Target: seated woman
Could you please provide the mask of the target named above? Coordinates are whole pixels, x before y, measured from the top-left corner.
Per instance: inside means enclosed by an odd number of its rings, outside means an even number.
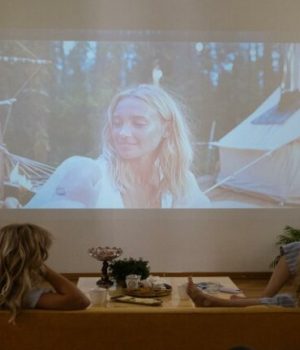
[[[102,151],[98,159],[92,159],[85,157],[74,156],[65,160],[32,199],[26,204],[25,208],[197,208],[210,207],[210,201],[200,189],[195,176],[191,170],[193,158],[193,151],[187,123],[187,118],[172,96],[163,89],[157,86],[144,84],[121,92],[113,98],[106,114],[102,138]]]
[[[0,309],[5,308],[10,310],[12,315],[9,321],[14,324],[17,313],[25,308],[52,309],[72,310],[85,308],[90,304],[89,300],[73,283],[44,264],[48,256],[48,250],[51,244],[51,234],[43,228],[33,224],[12,224],[0,228]],[[46,288],[42,287],[42,282],[47,281],[52,288]]]
[[[261,298],[237,298],[235,297],[229,300],[219,298],[202,292],[193,282],[190,277],[188,281],[187,292],[197,307],[198,306],[212,307],[215,306],[234,306],[238,307],[243,306],[247,306],[263,304],[270,305],[277,305],[287,307],[294,307],[298,306],[300,289],[300,266],[299,262],[300,250],[300,242],[294,242],[281,247],[281,256],[267,285]],[[295,278],[294,285],[295,283],[295,289],[293,294],[276,294],[291,277]]]

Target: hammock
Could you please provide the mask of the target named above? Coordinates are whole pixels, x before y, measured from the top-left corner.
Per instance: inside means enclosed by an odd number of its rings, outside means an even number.
[[[15,186],[29,191],[35,193],[46,181],[53,172],[54,172],[55,168],[48,165],[17,155],[10,153],[4,146],[0,147],[1,152],[1,148],[4,156],[4,179],[5,185],[10,186]]]

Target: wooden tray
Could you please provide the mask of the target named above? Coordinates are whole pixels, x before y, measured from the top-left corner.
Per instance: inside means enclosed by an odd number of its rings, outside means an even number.
[[[169,285],[165,283],[164,282],[165,289],[155,289],[145,288],[141,288],[134,290],[127,290],[126,288],[125,293],[126,295],[131,296],[142,298],[153,298],[166,296],[170,295],[172,291],[172,287]]]

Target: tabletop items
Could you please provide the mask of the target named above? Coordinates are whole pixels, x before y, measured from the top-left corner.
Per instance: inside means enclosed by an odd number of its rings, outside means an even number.
[[[118,302],[128,303],[133,304],[137,304],[147,306],[159,306],[162,304],[162,300],[157,298],[149,298],[135,297],[126,295],[124,296],[120,296],[111,298],[111,300]]]
[[[113,247],[107,247],[109,246],[103,247],[99,246],[97,247],[93,247],[88,249],[88,252],[90,256],[100,261],[110,261],[120,256],[123,252],[121,248]]]
[[[140,257],[138,258],[128,257],[130,258],[117,259],[111,262],[109,268],[109,272],[119,286],[126,287],[126,278],[130,275],[135,275],[140,276],[140,279],[143,280],[147,278],[150,274],[150,269],[149,262]]]
[[[210,282],[201,282],[196,285],[203,291],[209,294],[219,293],[218,292],[233,294],[238,294],[242,291],[239,288],[235,287],[228,287],[224,286],[220,283]]]
[[[141,299],[159,299],[161,302],[161,307],[165,309],[172,308],[178,308],[183,309],[196,307],[186,292],[187,283],[188,281],[186,276],[177,277],[163,276],[165,277],[154,276],[150,276],[146,279],[140,281],[138,276],[139,285],[138,289],[122,288],[116,284],[106,289],[106,301],[103,304],[100,300],[92,302],[93,305],[110,308],[129,307],[139,307],[128,304],[135,303],[139,303]],[[199,276],[193,278],[195,284],[199,284],[206,287],[206,290],[202,289],[204,293],[209,293],[213,292],[219,298],[230,299],[233,294],[243,297],[245,296],[228,276]],[[95,289],[102,290],[96,286],[97,277],[80,277],[78,280],[78,288],[91,297],[90,291],[95,294]],[[210,290],[212,283],[218,286],[219,289],[217,293]],[[152,306],[152,303],[145,301],[141,304]],[[133,277],[128,277],[129,280]],[[105,294],[101,292],[99,294]],[[131,285],[130,287],[135,287]]]
[[[108,299],[108,290],[105,288],[101,288],[97,287],[90,290],[89,290],[88,294],[90,298],[92,305],[99,306],[106,306],[106,303]]]
[[[118,302],[135,303],[146,305],[161,305],[162,301],[158,298],[171,295],[173,290],[172,285],[168,283],[160,277],[156,276],[149,276],[150,270],[149,263],[141,258],[137,259],[131,258],[120,259],[112,261],[120,256],[123,252],[121,248],[104,246],[106,247],[97,246],[99,247],[93,247],[88,250],[89,255],[97,260],[102,262],[101,278],[95,282],[98,287],[94,286],[90,289],[88,293],[93,305],[100,305],[104,306],[109,298]],[[198,288],[205,293],[220,293],[239,294],[242,292],[234,285],[223,285],[220,281],[220,277],[213,280],[209,278],[197,283]],[[179,299],[183,301],[189,299],[186,290],[187,285],[186,280],[175,287]],[[113,285],[116,293],[111,293]]]
[[[132,280],[132,275],[127,277],[126,282],[127,287],[125,291],[125,294],[132,296],[140,297],[144,298],[155,297],[162,297],[171,294],[172,286],[164,282],[160,277],[156,276],[150,276],[146,279],[142,280],[138,279],[135,280],[134,284]]]
[[[113,247],[107,247],[109,246],[104,247],[98,246],[99,247],[94,247],[89,249],[88,251],[89,255],[99,261],[102,261],[101,277],[97,282],[98,287],[108,288],[113,285],[114,282],[110,279],[108,274],[109,262],[119,257],[123,252],[121,248]]]

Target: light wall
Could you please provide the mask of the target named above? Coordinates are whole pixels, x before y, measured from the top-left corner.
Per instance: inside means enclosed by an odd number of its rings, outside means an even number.
[[[150,210],[120,211],[106,210],[102,212],[96,210],[89,213],[71,210],[63,211],[36,211],[29,214],[27,210],[13,210],[0,212],[3,224],[15,221],[23,222],[28,220],[44,226],[51,230],[54,234],[54,244],[51,251],[50,264],[63,272],[96,272],[101,266],[93,259],[88,256],[87,251],[89,247],[100,245],[121,247],[124,251],[124,256],[142,257],[148,259],[153,271],[167,271],[171,272],[190,271],[210,272],[215,271],[233,271],[240,272],[267,271],[271,262],[278,250],[275,246],[276,236],[282,232],[283,227],[287,224],[300,228],[299,209],[274,209],[230,210],[222,209],[214,211],[206,210],[202,211],[196,210],[181,211],[177,210]]]
[[[270,262],[276,253],[275,241],[285,225],[300,227],[299,208],[279,209],[192,210],[155,210],[115,211],[111,210],[97,211],[50,211],[4,210],[0,211],[1,224],[28,221],[43,225],[54,233],[54,242],[49,263],[58,270],[64,272],[96,272],[99,268],[99,264],[87,255],[87,249],[92,246],[105,245],[123,247],[124,256],[143,257],[149,260],[152,271],[266,271]],[[6,30],[17,28],[32,29],[43,28],[68,29],[106,28],[133,29],[180,29],[230,31],[260,31],[264,30],[277,32],[279,36],[288,35],[290,40],[299,39],[300,22],[298,18],[300,7],[296,1],[287,1],[270,0],[266,1],[222,0],[217,1],[187,0],[182,1],[172,0],[118,0],[86,1],[69,0],[51,1],[29,0],[0,1],[0,26]]]

